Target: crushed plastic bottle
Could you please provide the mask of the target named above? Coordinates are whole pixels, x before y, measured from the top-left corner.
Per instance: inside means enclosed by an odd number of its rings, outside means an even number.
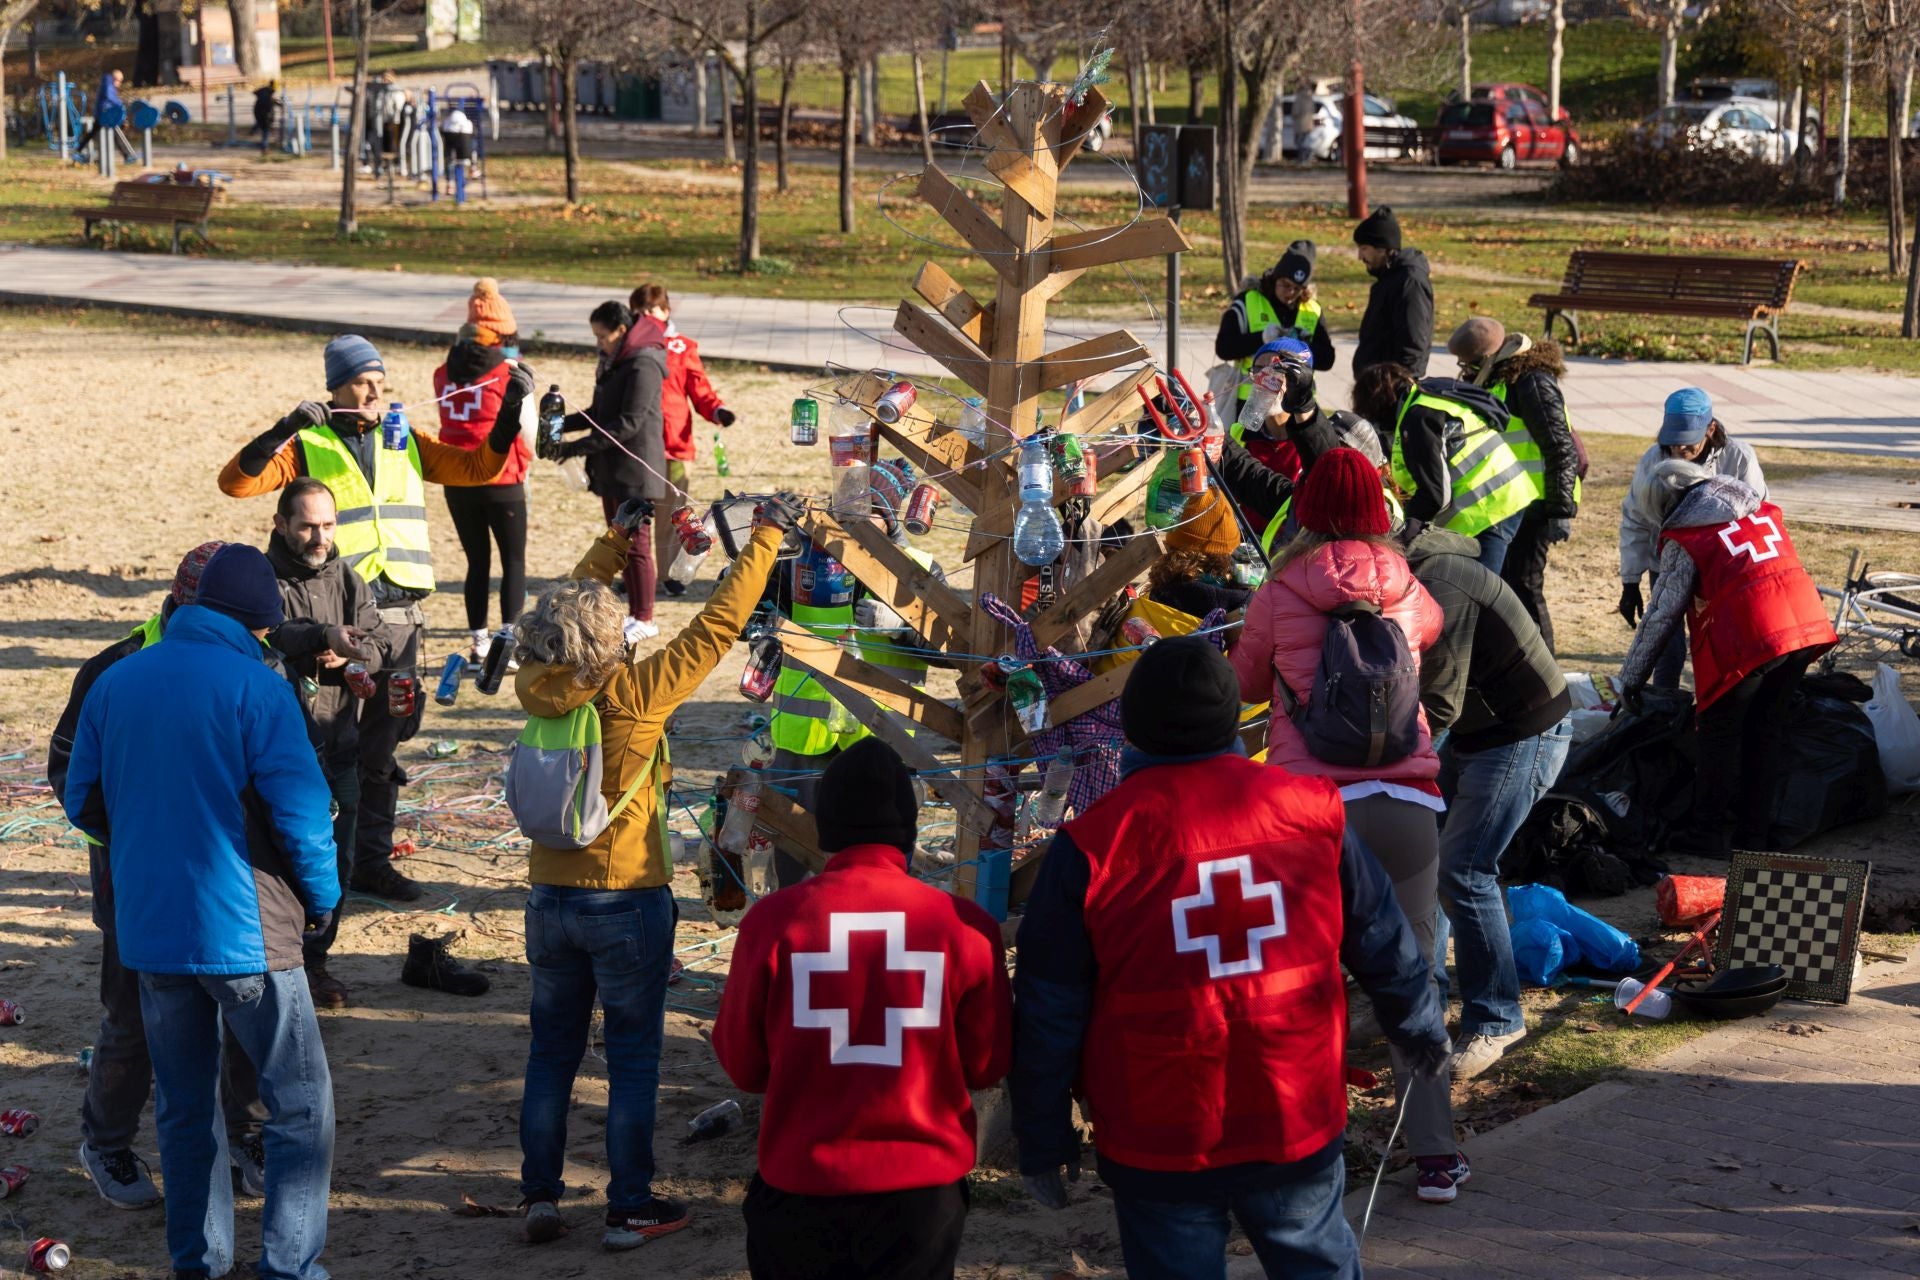
[[[1058,828],[1064,816],[1067,798],[1076,770],[1076,763],[1071,747],[1061,747],[1048,764],[1041,789],[1033,807],[1034,819],[1038,825],[1050,828]]]
[[[705,1110],[689,1122],[685,1144],[692,1144],[721,1137],[743,1122],[742,1109],[736,1100],[728,1099]]]
[[[871,425],[866,412],[853,402],[840,400],[829,414],[829,448],[833,483],[831,513],[838,519],[862,518],[870,514],[872,506],[871,449]]]

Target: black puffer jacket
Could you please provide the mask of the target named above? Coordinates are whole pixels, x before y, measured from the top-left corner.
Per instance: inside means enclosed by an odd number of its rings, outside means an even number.
[[[345,686],[344,667],[321,667],[317,655],[324,646],[324,628],[330,625],[352,625],[367,634],[362,646],[367,655],[363,665],[375,672],[386,666],[397,643],[383,622],[370,584],[341,560],[336,550],[318,570],[307,566],[276,532],[271,535],[266,555],[275,572],[287,621],[272,636],[308,716],[322,765],[329,773],[351,764],[358,755],[357,717],[360,703]]]
[[[661,500],[667,496],[664,424],[661,393],[666,376],[665,332],[660,324],[649,317],[638,317],[617,355],[601,364],[589,413],[568,415],[564,430],[587,434],[562,446],[563,457],[584,456],[591,491],[604,498],[624,499],[638,497]],[[588,417],[603,430],[594,430]]]
[[[1410,369],[1418,377],[1425,377],[1433,340],[1434,304],[1428,261],[1419,249],[1404,249],[1396,252],[1382,272],[1375,278],[1357,335],[1351,367],[1356,375],[1377,364],[1396,363]]]
[[[1505,403],[1513,416],[1523,421],[1542,454],[1545,496],[1539,505],[1545,515],[1555,518],[1573,518],[1577,513],[1576,487],[1579,471],[1579,453],[1568,420],[1559,380],[1566,374],[1562,350],[1557,342],[1545,339],[1493,369],[1492,385],[1506,385]]]
[[[1439,638],[1421,654],[1422,701],[1433,733],[1450,728],[1452,748],[1466,753],[1511,744],[1546,731],[1568,714],[1572,704],[1564,676],[1533,622],[1509,586],[1477,561],[1478,545],[1471,539],[1441,528],[1424,529],[1405,550],[1414,575],[1440,605],[1445,619]]]

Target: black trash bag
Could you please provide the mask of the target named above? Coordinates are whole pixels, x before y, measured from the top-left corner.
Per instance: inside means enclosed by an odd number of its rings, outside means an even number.
[[[1787,709],[1784,736],[1789,754],[1782,766],[1766,846],[1769,851],[1786,851],[1814,836],[1844,824],[1876,817],[1887,809],[1888,793],[1870,720],[1857,702],[1817,691],[1823,687],[1810,680],[1804,683]]]

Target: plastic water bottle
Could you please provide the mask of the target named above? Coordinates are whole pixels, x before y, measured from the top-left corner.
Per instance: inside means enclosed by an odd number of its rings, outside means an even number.
[[[566,406],[558,384],[550,384],[549,390],[540,400],[537,413],[539,438],[547,457],[552,457],[563,442]]]
[[[742,1121],[742,1109],[737,1101],[729,1099],[703,1111],[688,1124],[689,1132],[685,1142],[691,1144],[720,1137],[729,1132]]]
[[[1014,551],[1019,561],[1031,567],[1044,567],[1058,558],[1065,547],[1064,532],[1057,512],[1053,507],[1054,472],[1046,435],[1037,432],[1021,445],[1019,469],[1022,505],[1016,517],[1013,538]]]
[[[668,579],[683,585],[691,584],[697,577],[700,569],[712,549],[712,535],[708,533],[704,550],[693,551],[684,541],[671,564],[667,574]]]
[[[731,798],[725,820],[715,842],[722,851],[737,855],[744,854],[755,825],[762,792],[762,784],[758,782],[745,782],[736,788]]]
[[[398,451],[406,449],[410,426],[402,405],[395,401],[389,407],[382,420],[382,437],[383,445],[386,449]]]
[[[1218,464],[1223,453],[1226,434],[1218,414],[1212,392],[1208,391],[1203,396],[1202,408],[1205,421],[1202,446],[1208,461]]]
[[[1046,827],[1058,827],[1063,819],[1067,798],[1076,769],[1072,748],[1062,746],[1048,764],[1039,796],[1034,805],[1034,819],[1040,825]]]
[[[958,430],[974,447],[984,451],[986,443],[987,424],[986,411],[982,397],[970,396],[963,401]]]
[[[832,514],[839,519],[856,519],[869,515],[872,507],[872,484],[870,460],[871,427],[866,412],[855,404],[841,399],[830,412],[829,443],[833,482]]]

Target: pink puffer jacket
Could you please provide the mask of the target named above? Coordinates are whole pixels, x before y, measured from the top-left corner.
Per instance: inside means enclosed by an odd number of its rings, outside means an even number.
[[[1331,543],[1295,560],[1256,592],[1247,607],[1243,632],[1231,655],[1245,702],[1261,703],[1275,700],[1275,669],[1303,703],[1313,698],[1329,610],[1353,601],[1370,601],[1403,630],[1417,667],[1421,653],[1438,637],[1443,621],[1442,609],[1414,577],[1404,557],[1393,550],[1357,539]],[[1325,776],[1341,782],[1376,780],[1416,783],[1434,780],[1440,769],[1422,709],[1417,750],[1402,760],[1372,769],[1328,765],[1314,758],[1288,717],[1276,706],[1268,727],[1268,762],[1301,774]]]

